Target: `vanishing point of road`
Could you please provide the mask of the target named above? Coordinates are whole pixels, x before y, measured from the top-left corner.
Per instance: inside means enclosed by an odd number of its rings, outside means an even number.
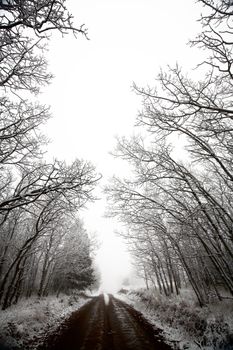
[[[163,341],[160,330],[155,328],[145,320],[141,314],[129,305],[110,295],[102,295],[93,298],[77,311],[72,314],[70,318],[66,320],[54,334],[50,335],[41,349],[46,350],[171,350],[172,348]]]

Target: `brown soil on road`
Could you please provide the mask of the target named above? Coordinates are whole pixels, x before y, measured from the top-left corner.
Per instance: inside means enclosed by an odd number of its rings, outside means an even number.
[[[161,330],[155,328],[146,321],[140,313],[127,304],[117,299],[110,295],[106,298],[102,295],[94,298],[86,304],[79,310],[71,315],[71,317],[62,324],[57,332],[48,337],[47,341],[41,348],[41,350],[109,350],[172,350],[170,346],[164,343],[161,334]]]

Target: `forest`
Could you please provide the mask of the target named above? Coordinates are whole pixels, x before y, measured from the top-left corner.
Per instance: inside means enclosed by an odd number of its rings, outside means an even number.
[[[41,133],[41,127],[50,117],[49,107],[41,104],[38,96],[41,88],[51,82],[52,76],[48,71],[45,54],[47,44],[54,30],[62,35],[69,32],[87,36],[86,28],[74,28],[72,21],[72,16],[61,1],[4,1],[0,1],[0,86],[1,90],[0,105],[0,219],[1,234],[0,247],[0,302],[3,309],[18,302],[20,298],[34,295],[43,296],[51,294],[59,295],[60,292],[75,289],[82,290],[94,283],[95,279],[91,256],[92,252],[91,241],[78,212],[89,201],[94,201],[93,191],[100,177],[91,163],[78,159],[71,163],[56,159],[48,162],[46,155],[47,138]]]
[[[145,136],[135,136],[131,138],[120,137],[113,155],[127,161],[131,176],[127,178],[114,177],[106,189],[109,200],[109,216],[116,216],[127,225],[127,232],[119,232],[126,240],[147,285],[154,285],[164,295],[178,294],[182,287],[191,285],[201,307],[215,300],[233,299],[233,214],[232,210],[233,150],[233,115],[232,100],[233,88],[232,79],[233,75],[232,36],[232,4],[228,1],[200,1],[204,8],[200,19],[203,31],[188,44],[199,49],[203,58],[194,73],[186,74],[178,64],[165,70],[161,70],[157,77],[155,86],[140,87],[134,84],[134,91],[142,101],[142,107],[137,117],[136,123]]]

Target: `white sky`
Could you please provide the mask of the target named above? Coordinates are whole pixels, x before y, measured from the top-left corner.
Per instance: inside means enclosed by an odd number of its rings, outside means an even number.
[[[193,38],[200,28],[196,20],[199,16],[200,10],[194,0],[159,1],[155,0],[67,0],[67,6],[74,15],[74,20],[77,25],[86,23],[91,41],[79,36],[76,40],[71,34],[63,39],[57,35],[50,41],[48,57],[51,70],[55,77],[51,85],[45,89],[42,99],[51,105],[51,110],[54,117],[46,127],[46,132],[52,142],[49,148],[50,155],[70,161],[76,157],[92,161],[103,176],[101,186],[107,183],[107,179],[114,174],[127,173],[127,168],[119,161],[112,158],[108,153],[114,149],[116,135],[128,135],[133,133],[133,127],[137,113],[140,108],[140,98],[133,93],[131,87],[134,80],[139,86],[152,84],[160,68],[168,64],[172,65],[177,62],[189,69],[194,66],[194,62],[198,62],[198,52],[186,46],[188,39]],[[115,289],[122,276],[126,275],[130,268],[129,258],[120,239],[115,236],[114,230],[118,229],[118,224],[113,220],[103,218],[106,203],[104,198],[94,204],[90,205],[89,210],[83,214],[87,228],[97,233],[103,243],[97,259],[102,272],[103,284],[103,289],[107,291]]]

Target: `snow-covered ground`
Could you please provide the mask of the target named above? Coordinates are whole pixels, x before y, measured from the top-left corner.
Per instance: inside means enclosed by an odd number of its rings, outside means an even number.
[[[116,297],[132,305],[146,317],[150,322],[164,331],[164,336],[172,345],[174,349],[191,350],[233,350],[233,305],[232,300],[226,300],[220,303],[216,303],[204,308],[200,308],[195,304],[195,300],[190,291],[183,290],[180,296],[168,299],[156,294],[154,290],[148,291],[143,289],[115,294]],[[36,349],[38,345],[42,342],[48,332],[53,332],[63,320],[89,300],[90,299],[80,295],[81,296],[62,296],[58,298],[51,296],[39,299],[35,297],[33,298],[22,300],[16,305],[4,311],[0,311],[0,349],[12,349]],[[105,294],[105,303],[108,303],[108,295]]]
[[[50,296],[39,299],[35,297],[29,299],[21,300],[18,304],[0,312],[0,349],[28,349],[32,350],[37,348],[38,345],[42,342],[48,331],[51,332],[57,328],[61,322],[73,312],[77,310],[85,303],[89,300],[85,295],[81,296],[62,296],[58,298],[54,296]]]
[[[190,350],[233,350],[233,304],[232,300],[228,300],[201,308],[195,304],[195,297],[191,295],[191,291],[187,290],[183,290],[180,296],[168,299],[159,295],[153,290],[140,289],[132,291],[124,291],[115,295],[118,298],[130,304],[144,315],[146,319],[159,328],[163,329],[164,337],[175,349]]]

